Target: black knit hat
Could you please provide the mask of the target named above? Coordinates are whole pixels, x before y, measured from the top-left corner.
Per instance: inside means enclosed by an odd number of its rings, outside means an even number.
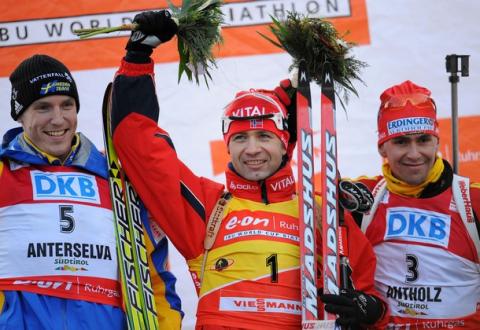
[[[61,62],[47,55],[35,55],[21,62],[9,77],[12,85],[11,104],[11,116],[16,121],[24,111],[35,101],[41,98],[52,95],[65,95],[73,97],[76,102],[78,112],[80,106],[78,94],[75,82],[68,68]]]

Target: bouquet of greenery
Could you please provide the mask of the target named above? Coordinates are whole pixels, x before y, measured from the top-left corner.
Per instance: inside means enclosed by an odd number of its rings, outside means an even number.
[[[178,43],[178,50],[180,58],[178,80],[179,80],[184,72],[191,82],[193,76],[197,84],[199,83],[199,75],[203,73],[205,81],[208,87],[208,78],[212,79],[208,70],[212,66],[216,67],[216,63],[212,51],[214,45],[223,41],[220,28],[223,21],[223,14],[220,8],[223,2],[222,0],[184,0],[181,8],[175,7],[171,2],[167,0],[171,11],[173,20],[177,23],[178,29],[177,35]],[[129,30],[131,31],[139,29],[138,25],[134,23],[108,28],[96,28],[75,30],[74,32],[82,39],[88,38],[99,34]]]
[[[332,71],[332,75],[335,82],[335,92],[339,99],[343,109],[348,101],[350,91],[358,96],[358,94],[352,83],[353,79],[363,82],[359,76],[360,69],[366,66],[366,63],[346,55],[354,44],[345,41],[338,33],[331,23],[319,18],[309,18],[296,13],[289,12],[285,21],[281,21],[272,17],[273,24],[269,28],[278,40],[274,40],[262,34],[262,36],[277,46],[283,49],[293,57],[293,63],[290,68],[290,70],[296,67],[301,60],[305,60],[310,76],[317,84],[321,84],[325,64],[329,63]]]

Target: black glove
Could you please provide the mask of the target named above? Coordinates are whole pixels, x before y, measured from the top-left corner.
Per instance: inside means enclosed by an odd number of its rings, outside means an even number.
[[[274,91],[277,96],[280,100],[285,106],[287,110],[288,128],[290,134],[290,138],[289,143],[296,143],[296,130],[297,126],[296,119],[296,88],[293,87],[290,79],[285,79],[279,82],[279,86],[275,87]]]
[[[330,294],[324,294],[319,297],[325,304],[325,310],[330,313],[338,315],[337,324],[344,326],[358,327],[363,324],[371,325],[381,319],[385,311],[385,307],[382,301],[375,297],[359,291],[347,289],[340,289],[340,295]]]
[[[288,130],[290,135],[289,142],[289,158],[293,152],[296,143],[297,137],[297,125],[296,102],[296,88],[293,87],[290,79],[285,79],[280,82],[279,86],[275,87],[274,92],[280,100],[285,106],[287,110],[287,120]]]
[[[339,201],[342,207],[346,210],[352,212],[356,212],[365,213],[369,211],[373,205],[374,201],[373,195],[367,187],[361,182],[354,182],[346,180],[339,180],[339,187],[340,195]]]
[[[138,26],[137,30],[132,32],[126,47],[127,53],[126,60],[132,62],[139,62],[144,63],[145,59],[149,62],[148,58],[151,54],[154,48],[158,46],[160,43],[169,41],[178,32],[178,27],[174,20],[171,18],[171,14],[166,10],[162,10],[160,11],[149,11],[140,13],[135,16],[133,22],[137,24]]]

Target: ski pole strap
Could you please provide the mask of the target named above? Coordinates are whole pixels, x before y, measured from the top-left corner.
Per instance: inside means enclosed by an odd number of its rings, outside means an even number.
[[[365,213],[362,220],[361,227],[362,232],[365,233],[373,218],[376,212],[381,201],[384,197],[385,194],[387,190],[387,186],[386,181],[383,177],[376,185],[373,190],[372,193],[374,200],[372,207],[371,207],[369,212]]]
[[[206,229],[206,236],[204,242],[204,249],[205,249],[201,267],[200,278],[200,284],[202,284],[208,252],[210,250],[214,243],[219,230],[222,218],[223,218],[225,209],[228,203],[232,196],[230,192],[224,192],[219,199],[213,209],[208,221]]]
[[[340,194],[339,198],[340,206],[346,210],[350,212],[357,212],[364,213],[370,210],[374,202],[374,198],[372,194],[365,185],[361,182],[354,182],[347,180],[339,180],[339,188]]]

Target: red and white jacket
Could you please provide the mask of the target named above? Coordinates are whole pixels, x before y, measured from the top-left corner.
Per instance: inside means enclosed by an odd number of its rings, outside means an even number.
[[[214,244],[210,250],[206,259],[203,281],[199,279],[205,250],[204,245],[207,223],[216,203],[224,191],[224,186],[194,174],[178,158],[168,133],[157,126],[158,107],[153,79],[153,64],[135,65],[124,61],[114,81],[112,99],[112,117],[114,124],[113,141],[125,171],[148,209],[167,236],[186,259],[199,295],[197,315],[197,327],[208,326],[219,326],[248,329],[278,329],[295,330],[301,328],[301,299],[299,261],[298,203],[295,191],[295,181],[289,164],[262,182],[247,181],[228,169],[226,187],[233,195],[227,206]],[[351,251],[351,262],[355,288],[376,295],[373,285],[375,259],[370,244],[350,218],[347,222]]]
[[[466,207],[458,196],[454,196],[452,184],[437,194],[424,198],[416,198],[402,195],[386,189],[381,176],[370,179],[361,179],[375,194],[375,204],[370,214],[363,218],[361,226],[374,248],[377,259],[377,267],[375,275],[375,286],[389,306],[390,316],[388,329],[480,329],[480,268],[478,248],[478,230],[475,224],[474,214],[479,214],[480,198],[480,186],[473,184],[470,188],[470,201],[466,201],[467,208],[473,201],[473,209],[470,209],[470,220],[463,220],[459,209]]]

